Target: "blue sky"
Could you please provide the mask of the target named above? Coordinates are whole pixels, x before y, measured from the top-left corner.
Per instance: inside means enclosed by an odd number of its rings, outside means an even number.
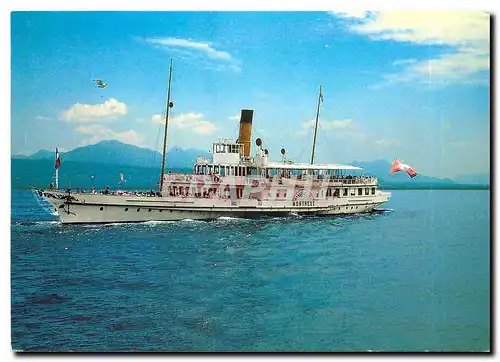
[[[106,139],[113,139],[161,150],[161,114],[164,110],[169,61],[174,60],[172,98],[175,103],[169,130],[169,147],[209,149],[212,141],[219,137],[236,138],[240,108],[254,108],[254,136],[261,136],[275,161],[280,159],[279,149],[284,146],[293,160],[307,162],[310,156],[313,133],[311,120],[315,117],[318,87],[322,84],[324,91],[316,159],[320,163],[345,163],[383,158],[389,161],[399,158],[423,174],[452,178],[459,174],[489,172],[490,103],[489,68],[489,15],[481,13],[251,12],[16,12],[11,16],[12,42],[12,117],[11,124],[12,154],[27,154],[57,146],[65,150]],[[97,89],[92,81],[97,77],[108,83],[107,89]]]

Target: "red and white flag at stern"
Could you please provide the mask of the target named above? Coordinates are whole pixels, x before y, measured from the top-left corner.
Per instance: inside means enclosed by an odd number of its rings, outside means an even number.
[[[401,171],[406,171],[410,177],[411,178],[417,176],[417,172],[410,166],[401,162],[400,160],[396,159],[393,164],[391,169],[390,174]]]

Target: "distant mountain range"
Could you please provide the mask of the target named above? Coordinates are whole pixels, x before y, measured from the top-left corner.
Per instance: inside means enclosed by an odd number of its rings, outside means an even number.
[[[60,151],[60,157],[62,162],[87,162],[118,165],[146,167],[152,167],[161,166],[162,157],[161,153],[150,149],[124,143],[114,140],[106,140],[95,144],[79,147],[64,153]],[[183,149],[175,147],[167,151],[166,162],[169,167],[178,168],[192,167],[195,161],[197,156],[207,157],[211,154],[205,151],[193,149]],[[30,156],[18,155],[13,155],[12,158],[17,159],[40,160],[55,160],[55,151],[40,150]]]
[[[148,188],[156,188],[161,166],[161,154],[153,150],[115,141],[102,141],[98,143],[77,148],[61,154],[60,187],[88,187],[93,186],[97,187]],[[447,188],[476,187],[481,184],[482,189],[489,186],[489,174],[465,175],[454,180],[427,176],[419,174],[416,178],[410,179],[404,172],[388,175],[392,164],[385,160],[375,160],[367,162],[352,162],[351,164],[364,168],[365,174],[377,176],[382,187],[387,188]],[[13,188],[22,188],[30,186],[46,187],[53,180],[55,155],[55,151],[40,150],[29,156],[13,155],[11,165],[11,180]],[[167,170],[190,172],[197,156],[210,157],[210,153],[202,150],[192,149],[182,149],[177,147],[169,150],[166,157]],[[118,184],[120,171],[125,174],[126,184]]]

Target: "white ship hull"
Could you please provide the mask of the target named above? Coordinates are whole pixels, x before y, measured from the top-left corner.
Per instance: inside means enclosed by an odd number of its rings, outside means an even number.
[[[71,194],[69,198],[67,193],[55,191],[40,191],[41,196],[51,204],[63,224],[94,223],[142,222],[153,221],[170,221],[186,219],[201,220],[215,219],[221,217],[252,218],[266,216],[315,215],[330,215],[351,214],[369,212],[387,201],[391,193],[379,192],[374,196],[335,198],[328,200],[309,202],[303,202],[296,206],[292,200],[286,200],[278,202],[270,202],[254,200],[240,200],[236,204],[229,199],[221,200],[222,199],[191,200],[187,198],[149,197],[90,194]]]

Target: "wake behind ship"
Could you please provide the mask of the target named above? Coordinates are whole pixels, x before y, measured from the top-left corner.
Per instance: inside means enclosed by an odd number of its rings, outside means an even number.
[[[315,143],[322,95],[320,88],[311,163],[294,163],[286,158],[286,150],[281,148],[281,161],[273,162],[261,139],[257,138],[253,156],[251,142],[253,110],[245,109],[241,111],[237,141],[230,139],[220,139],[212,144],[212,159],[197,157],[191,174],[178,174],[164,173],[169,111],[173,104],[170,100],[170,92],[172,69],[171,64],[168,91],[162,166],[158,192],[140,194],[123,192],[76,193],[68,190],[41,190],[37,192],[52,205],[63,224],[160,221],[188,219],[212,219],[222,217],[244,217],[306,215],[330,215],[369,212],[389,200],[391,193],[379,190],[377,178],[364,176],[361,168],[349,165],[327,164],[314,164]]]

